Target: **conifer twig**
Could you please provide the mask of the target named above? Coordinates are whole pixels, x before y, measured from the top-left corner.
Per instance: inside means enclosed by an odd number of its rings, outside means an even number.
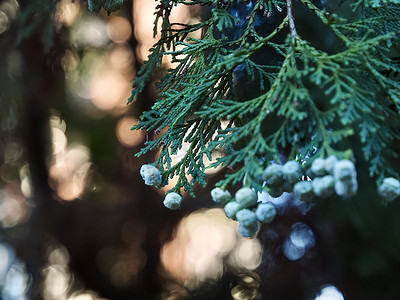
[[[296,31],[294,19],[292,11],[292,0],[287,0],[287,13],[289,21],[289,26],[291,34],[291,35],[294,41],[297,37],[297,33]]]

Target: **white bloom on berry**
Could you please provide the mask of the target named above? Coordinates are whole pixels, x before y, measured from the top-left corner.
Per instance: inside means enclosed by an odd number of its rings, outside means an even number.
[[[263,171],[262,178],[269,186],[278,185],[283,182],[283,166],[276,164],[272,164],[269,166]]]
[[[167,194],[163,202],[164,206],[165,206],[170,209],[175,210],[180,208],[182,201],[182,196],[177,193],[173,192],[171,192]]]
[[[292,160],[287,162],[283,165],[283,175],[285,180],[290,183],[294,183],[298,181],[303,174],[300,165],[297,161]]]
[[[247,237],[251,237],[255,235],[259,228],[259,227],[256,215],[252,210],[246,209],[242,209],[242,210],[237,211],[236,218],[239,223],[238,231],[242,236]]]
[[[248,226],[242,225],[244,224],[239,223],[238,230],[238,232],[241,236],[246,237],[251,237],[255,236],[258,230],[259,230],[259,226],[258,222],[255,222]]]
[[[309,181],[300,181],[296,183],[293,188],[293,194],[294,194],[296,198],[301,199],[299,200],[307,202],[311,201],[314,196],[313,187],[312,183]]]
[[[331,155],[325,159],[324,162],[324,166],[327,173],[332,174],[334,166],[338,160],[335,155]]]
[[[226,204],[224,208],[224,213],[225,211],[226,216],[234,220],[236,220],[236,213],[243,208],[240,204],[235,201],[231,201]]]
[[[325,160],[321,158],[316,158],[312,163],[310,169],[311,172],[313,176],[321,176],[325,175],[326,172],[325,167]]]
[[[339,180],[342,181],[351,181],[356,178],[356,170],[353,162],[349,160],[340,160],[334,164],[333,173],[335,181]]]
[[[255,213],[258,220],[259,221],[265,223],[269,223],[273,221],[276,215],[276,210],[274,206],[270,203],[261,203],[263,204],[259,204],[257,208]]]
[[[347,198],[348,198],[356,193],[358,189],[358,184],[356,179],[354,177],[352,180],[344,181],[339,180],[335,180],[335,190],[336,194],[342,197]]]
[[[248,209],[240,209],[236,214],[236,220],[240,223],[246,226],[248,226],[257,221],[257,219],[256,215],[252,210]]]
[[[221,189],[222,188],[216,187],[218,188],[214,188],[211,192],[211,196],[214,202],[221,204],[225,204],[231,200],[232,198],[232,197],[229,191]]]
[[[326,175],[326,176],[314,178],[312,182],[312,186],[314,194],[318,196],[318,197],[325,198],[330,196],[334,194],[335,190],[335,181],[332,175]]]
[[[251,189],[252,188],[245,187],[238,190],[235,195],[235,200],[243,207],[250,207],[256,204],[258,199],[256,192]]]
[[[396,198],[400,196],[400,181],[392,177],[388,177],[384,179],[382,183],[378,188],[378,194],[383,197],[384,200],[390,202],[394,200]]]
[[[152,165],[148,164],[144,164],[140,169],[140,174],[145,182],[146,185],[149,185],[157,187],[160,186],[162,179],[161,173],[160,172],[157,168]]]

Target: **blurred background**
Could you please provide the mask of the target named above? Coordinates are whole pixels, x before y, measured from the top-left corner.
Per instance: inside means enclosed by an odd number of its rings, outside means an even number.
[[[270,200],[277,206],[278,216],[273,224],[263,225],[256,239],[242,238],[237,233],[237,224],[225,217],[222,209],[214,206],[208,192],[222,175],[218,172],[208,173],[208,189],[198,187],[196,200],[186,195],[181,211],[170,211],[161,204],[167,188],[158,190],[144,185],[138,171],[142,164],[154,161],[156,151],[139,158],[133,156],[153,134],[129,129],[138,122],[141,112],[150,108],[156,96],[152,82],[137,102],[126,106],[136,72],[149,55],[148,50],[157,39],[153,34],[154,12],[157,2],[149,0],[125,1],[122,10],[109,16],[103,10],[98,16],[89,12],[85,1],[62,0],[57,2],[54,13],[51,1],[0,0],[0,299],[75,299],[84,300],[99,299],[313,299],[317,300],[370,299],[399,299],[400,295],[400,206],[394,202],[388,210],[376,201],[364,202],[367,191],[351,203],[340,203],[334,198],[318,204],[313,209],[295,201],[288,195]],[[172,17],[175,22],[197,22],[204,13],[202,6],[174,6]],[[170,68],[174,65],[166,58],[162,68]]]

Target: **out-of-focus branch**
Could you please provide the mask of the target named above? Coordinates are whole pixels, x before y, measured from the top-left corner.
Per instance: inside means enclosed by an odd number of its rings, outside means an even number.
[[[291,34],[291,35],[294,41],[297,37],[297,34],[294,20],[292,8],[292,0],[287,0],[287,13],[289,21],[289,26]]]

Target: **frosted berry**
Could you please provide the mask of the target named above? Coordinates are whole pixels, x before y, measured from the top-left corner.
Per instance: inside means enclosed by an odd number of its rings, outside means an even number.
[[[259,221],[265,223],[269,223],[273,221],[276,215],[276,210],[274,206],[270,203],[261,203],[263,204],[259,204],[257,208],[255,213],[258,220]]]
[[[384,178],[384,179],[382,183],[378,188],[378,194],[383,197],[384,200],[390,202],[394,200],[396,198],[400,196],[400,181],[392,177]]]
[[[157,187],[160,186],[162,179],[161,173],[160,172],[157,168],[152,165],[148,164],[144,164],[140,169],[140,174],[145,182],[146,185],[149,185]]]
[[[334,164],[333,173],[335,181],[339,180],[342,181],[352,181],[355,177],[356,179],[356,170],[353,162],[349,160],[340,160]]]
[[[266,185],[272,186],[281,184],[283,181],[283,166],[276,164],[271,164],[271,165],[267,167],[264,171],[262,175],[262,179],[268,184]]]
[[[292,160],[287,162],[283,165],[283,174],[285,181],[287,181],[289,183],[294,183],[298,181],[303,174],[300,165],[297,161]]]
[[[313,190],[313,186],[311,182],[309,181],[300,181],[296,183],[293,188],[293,194],[294,194],[296,198],[300,199],[301,201],[310,202],[313,198],[314,194]]]
[[[312,182],[312,186],[314,194],[318,196],[318,197],[325,198],[330,196],[334,194],[335,190],[335,183],[334,179],[332,175],[326,175],[326,176],[314,178]]]
[[[234,220],[236,220],[236,213],[243,208],[239,203],[235,201],[231,201],[226,204],[224,208],[224,213],[225,211],[226,216]]]
[[[221,189],[222,188],[216,187],[218,188],[214,188],[211,192],[211,196],[214,202],[221,204],[223,204],[223,205],[230,201],[232,198],[232,197],[229,191]]]
[[[347,198],[348,198],[356,193],[358,189],[358,184],[356,179],[354,177],[353,179],[345,181],[337,180],[335,180],[335,190],[336,194],[342,197]]]
[[[258,198],[256,192],[254,192],[251,188],[245,187],[238,190],[235,195],[235,200],[243,207],[250,207],[256,204]]]
[[[256,213],[249,209],[240,209],[236,214],[236,220],[241,224],[245,226],[249,226],[257,221]]]
[[[174,192],[171,192],[167,194],[163,202],[164,206],[165,206],[170,209],[175,210],[180,208],[183,199],[179,194]]]
[[[325,160],[321,158],[316,158],[312,163],[310,169],[311,172],[313,176],[323,176],[326,174],[325,165]]]
[[[335,155],[331,155],[325,159],[324,162],[324,166],[327,173],[331,174],[333,173],[333,169],[335,164],[338,160]]]
[[[251,237],[255,236],[258,230],[259,230],[259,226],[258,222],[255,222],[248,226],[242,225],[244,224],[239,223],[238,230],[238,232],[241,236],[246,237]]]

